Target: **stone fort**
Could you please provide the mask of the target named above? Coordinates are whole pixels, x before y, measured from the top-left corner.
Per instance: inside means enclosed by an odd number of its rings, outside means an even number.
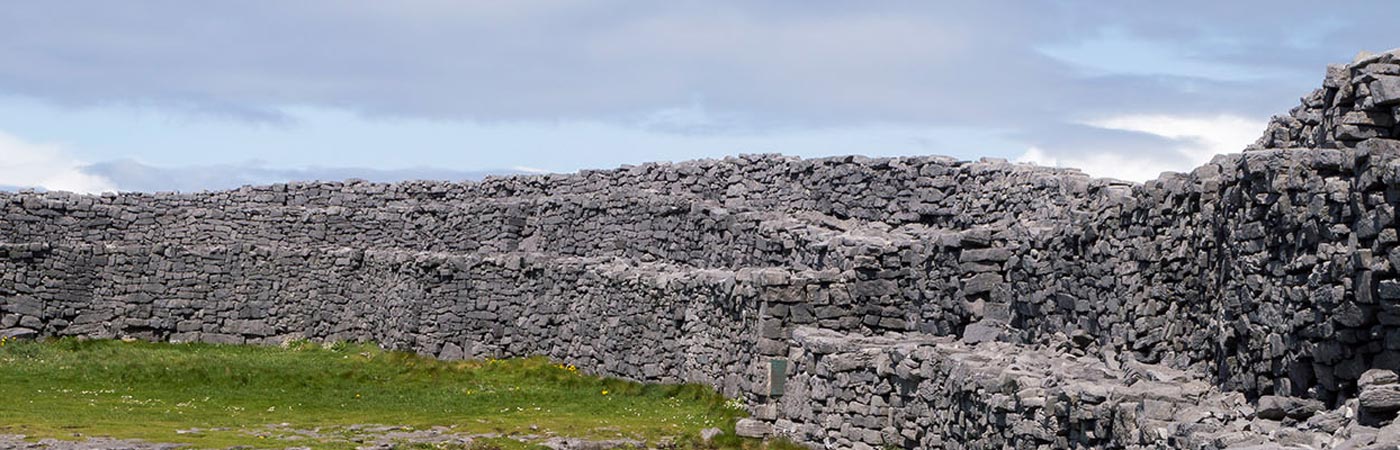
[[[771,155],[643,165],[571,174],[494,178],[478,183],[292,183],[216,192],[142,194],[0,193],[0,333],[13,336],[70,336],[271,345],[290,339],[367,341],[445,359],[542,355],[600,374],[644,381],[704,383],[747,402],[753,417],[740,423],[740,434],[785,436],[818,448],[1395,448],[1400,428],[1392,425],[1400,399],[1400,243],[1396,218],[1400,189],[1400,53],[1388,52],[1329,67],[1323,84],[1287,115],[1275,117],[1258,143],[1186,173],[1169,173],[1143,184],[1092,178],[1076,170],[938,157],[802,159]]]

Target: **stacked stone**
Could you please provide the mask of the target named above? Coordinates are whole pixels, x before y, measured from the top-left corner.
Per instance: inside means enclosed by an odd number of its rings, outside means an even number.
[[[748,272],[680,269],[660,264],[631,265],[608,259],[537,258],[527,254],[503,254],[484,257],[434,253],[346,250],[331,252],[260,247],[96,246],[76,248],[10,244],[0,248],[8,256],[0,266],[0,288],[6,295],[0,327],[11,333],[244,344],[276,344],[290,339],[365,341],[450,359],[491,356],[545,355],[612,375],[659,382],[705,382],[736,396],[750,390],[758,375],[732,370],[749,364],[757,343],[743,339],[758,327],[756,281]]]
[[[958,228],[1061,214],[1087,184],[1087,176],[1073,171],[1009,164],[1003,161],[953,162],[944,158],[835,158],[808,160],[771,156],[755,156],[681,164],[655,164],[614,171],[587,172],[571,176],[516,177],[453,185],[420,182],[390,185],[359,182],[280,185],[243,188],[235,191],[191,194],[132,194],[85,196],[63,193],[0,194],[0,237],[6,241],[107,242],[134,244],[179,243],[190,245],[246,243],[305,246],[364,246],[476,252],[470,241],[498,244],[480,251],[499,251],[533,230],[554,231],[569,243],[590,235],[567,228],[600,213],[614,220],[598,224],[599,228],[650,226],[637,216],[685,215],[697,208],[721,214],[752,212],[791,214],[812,212],[837,220]],[[650,243],[645,230],[623,235]]]
[[[1159,365],[1130,362],[1125,364],[1072,356],[1052,348],[1034,348],[999,342],[969,344],[946,337],[900,334],[869,337],[801,327],[794,334],[794,365],[786,393],[803,401],[784,401],[780,409],[758,411],[769,416],[771,425],[749,420],[738,428],[747,435],[786,434],[826,448],[1063,449],[1369,448],[1384,449],[1400,445],[1400,424],[1389,424],[1400,407],[1400,383],[1394,371],[1369,371],[1366,394],[1353,403],[1328,412],[1320,401],[1268,396],[1259,400],[1257,409],[1239,392],[1222,392],[1188,373]],[[1368,415],[1381,416],[1368,424]]]
[[[1350,148],[1367,139],[1400,137],[1400,131],[1396,128],[1400,115],[1400,48],[1379,54],[1361,53],[1350,65],[1329,65],[1323,87],[1302,98],[1301,104],[1290,111],[1288,115],[1274,117],[1263,135],[1253,147],[1261,149],[1288,148]]]

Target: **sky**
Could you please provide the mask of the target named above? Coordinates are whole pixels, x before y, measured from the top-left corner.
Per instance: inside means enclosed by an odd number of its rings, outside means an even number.
[[[487,174],[557,172],[754,153],[778,153],[807,157],[859,154],[873,156],[946,155],[968,160],[985,157],[1080,168],[1093,175],[1143,182],[1165,171],[1188,171],[1216,154],[1240,151],[1260,135],[1270,115],[1284,113],[1321,82],[1327,64],[1349,62],[1357,52],[1400,48],[1400,30],[1393,26],[1400,2],[1347,2],[1345,8],[1298,1],[981,1],[977,2],[691,1],[232,1],[16,2],[0,14],[0,186],[83,192],[197,190],[306,179],[475,179]]]

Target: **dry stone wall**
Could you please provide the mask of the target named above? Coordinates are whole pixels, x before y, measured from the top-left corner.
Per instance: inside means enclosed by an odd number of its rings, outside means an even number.
[[[543,354],[599,373],[641,380],[702,382],[749,401],[757,420],[746,431],[779,433],[827,447],[1016,448],[1216,448],[1245,444],[1296,445],[1373,444],[1394,410],[1358,400],[1384,377],[1368,371],[1400,369],[1400,263],[1395,208],[1400,202],[1400,141],[1391,140],[1396,111],[1386,92],[1396,54],[1388,53],[1329,69],[1326,86],[1288,116],[1277,118],[1255,148],[1142,184],[1092,178],[1073,170],[935,157],[805,159],[760,155],[555,175],[500,178],[477,183],[297,183],[201,193],[118,194],[0,193],[0,334],[271,344],[292,338],[369,341],[444,358]]]
[[[1323,86],[1301,99],[1301,104],[1285,115],[1275,117],[1264,134],[1253,147],[1265,149],[1274,148],[1350,148],[1368,139],[1398,137],[1400,133],[1397,129],[1396,108],[1400,106],[1400,56],[1400,52],[1394,50],[1378,54],[1362,53],[1349,65],[1329,65]]]
[[[732,395],[741,395],[756,375],[729,370],[749,360],[755,346],[746,330],[757,328],[755,291],[728,271],[666,270],[661,265],[621,266],[609,259],[538,259],[529,255],[503,254],[484,257],[385,250],[320,251],[263,247],[99,246],[51,247],[40,244],[11,245],[0,251],[8,255],[0,288],[6,292],[4,325],[53,335],[248,344],[276,344],[291,339],[374,341],[390,347],[450,358],[542,354],[616,376],[654,381],[711,383]]]
[[[1245,397],[1239,393],[1223,393],[1179,370],[1133,362],[1109,365],[1096,358],[1076,358],[1068,354],[1031,351],[1015,344],[991,343],[972,345],[946,337],[895,335],[850,338],[828,330],[801,328],[795,333],[797,371],[788,390],[803,402],[784,402],[776,426],[806,440],[844,448],[878,448],[889,445],[908,448],[1214,448],[1275,443],[1326,446],[1332,437],[1326,433],[1297,431],[1267,439],[1259,433],[1241,432],[1251,415]]]

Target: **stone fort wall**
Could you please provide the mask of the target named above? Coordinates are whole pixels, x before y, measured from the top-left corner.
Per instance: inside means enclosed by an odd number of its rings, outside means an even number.
[[[707,383],[746,400],[773,431],[829,447],[1036,448],[1215,445],[1228,429],[1227,404],[1278,396],[1341,405],[1358,396],[1367,369],[1400,369],[1400,252],[1394,215],[1400,199],[1400,141],[1395,141],[1392,54],[1385,54],[1329,70],[1326,85],[1289,116],[1278,118],[1254,148],[1142,184],[1090,178],[1079,172],[987,160],[968,162],[936,157],[803,159],[762,155],[554,175],[501,178],[477,183],[300,183],[191,194],[0,193],[0,331],[7,334],[270,344],[293,338],[367,341],[444,358],[543,354],[604,374],[640,380]],[[1055,367],[1098,373],[1087,386],[1028,389],[1032,379],[1056,379]],[[1208,411],[1191,426],[1169,426],[1181,411]],[[1173,394],[1141,393],[1141,372]],[[774,374],[772,360],[790,363]]]

